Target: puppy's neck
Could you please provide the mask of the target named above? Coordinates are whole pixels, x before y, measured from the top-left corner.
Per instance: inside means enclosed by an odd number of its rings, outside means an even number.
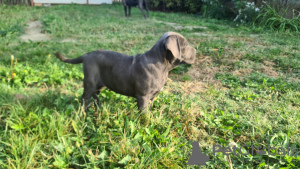
[[[172,69],[172,65],[168,59],[167,58],[167,54],[163,48],[155,48],[155,50],[154,51],[153,48],[151,50],[144,53],[144,55],[147,59],[148,60],[152,60],[150,61],[156,65],[156,67],[159,67],[162,72],[168,72]]]

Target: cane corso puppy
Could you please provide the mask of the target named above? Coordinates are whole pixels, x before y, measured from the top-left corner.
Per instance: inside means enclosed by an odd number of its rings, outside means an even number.
[[[124,54],[106,50],[98,50],[87,53],[75,59],[68,59],[57,52],[56,55],[61,61],[72,64],[76,64],[83,63],[84,79],[84,90],[81,101],[85,103],[85,109],[89,106],[91,98],[92,96],[99,105],[99,100],[98,95],[103,87],[105,87],[117,93],[128,96],[135,97],[137,100],[137,105],[140,111],[144,110],[148,105],[158,94],[162,89],[167,79],[170,70],[181,64],[191,64],[194,62],[197,50],[190,46],[187,40],[180,34],[173,32],[168,32],[163,34],[150,50],[142,54],[138,54],[134,56],[129,56]]]
[[[126,17],[130,17],[131,15],[131,7],[134,6],[138,6],[141,11],[146,19],[147,18],[149,17],[149,11],[146,0],[122,0],[122,3],[124,7],[125,15]],[[147,15],[146,16],[143,10],[143,6],[147,11]],[[127,7],[128,5],[129,12],[128,16],[127,14]]]

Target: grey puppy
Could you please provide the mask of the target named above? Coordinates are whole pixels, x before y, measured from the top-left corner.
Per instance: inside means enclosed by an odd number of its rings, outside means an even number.
[[[131,7],[134,6],[138,6],[141,11],[146,19],[147,18],[149,17],[149,11],[146,0],[122,0],[122,3],[124,7],[125,15],[127,17],[131,16]],[[143,10],[143,6],[147,11],[147,15],[146,16]],[[127,5],[129,10],[129,15],[127,15]]]
[[[152,101],[162,89],[167,79],[170,70],[181,64],[191,64],[194,62],[196,55],[196,51],[193,47],[189,46],[188,41],[180,34],[173,32],[168,32],[161,36],[161,37],[151,49],[143,54],[138,54],[134,56],[130,56],[112,51],[100,50],[93,51],[74,59],[68,59],[57,52],[56,55],[60,60],[67,63],[76,64],[83,63],[84,79],[84,90],[81,101],[85,103],[85,109],[89,106],[91,97],[92,96],[99,105],[99,99],[97,96],[102,88],[106,87],[115,92],[124,95],[134,97],[137,99],[137,104],[140,111],[144,110],[148,105],[150,100]]]

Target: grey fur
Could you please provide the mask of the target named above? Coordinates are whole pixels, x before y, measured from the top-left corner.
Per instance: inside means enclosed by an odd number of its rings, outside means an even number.
[[[147,18],[149,17],[149,10],[147,5],[147,1],[145,0],[122,0],[122,3],[124,7],[125,15],[126,17],[130,17],[131,15],[131,7],[134,6],[138,6],[141,11],[146,19]],[[143,10],[143,8],[145,8],[147,12],[147,14],[146,16]],[[128,5],[129,12],[128,16],[127,14],[127,7]]]
[[[148,107],[149,101],[154,99],[161,90],[166,82],[170,70],[181,64],[191,64],[194,62],[196,55],[196,51],[193,47],[189,46],[187,40],[180,34],[173,32],[168,32],[161,36],[161,37],[157,43],[148,51],[143,54],[138,54],[134,56],[130,56],[112,51],[102,50],[97,50],[83,55],[74,59],[68,59],[57,52],[56,55],[61,61],[73,64],[83,63],[84,79],[84,92],[82,96],[82,100],[85,104],[85,109],[89,106],[91,96],[99,103],[99,99],[97,96],[102,88],[106,87],[115,92],[124,95],[134,97],[136,98],[138,107],[141,111]]]

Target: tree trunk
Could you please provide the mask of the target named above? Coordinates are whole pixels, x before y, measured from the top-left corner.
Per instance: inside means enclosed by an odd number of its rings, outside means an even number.
[[[262,5],[262,0],[255,0],[255,3],[256,7],[261,7]]]

